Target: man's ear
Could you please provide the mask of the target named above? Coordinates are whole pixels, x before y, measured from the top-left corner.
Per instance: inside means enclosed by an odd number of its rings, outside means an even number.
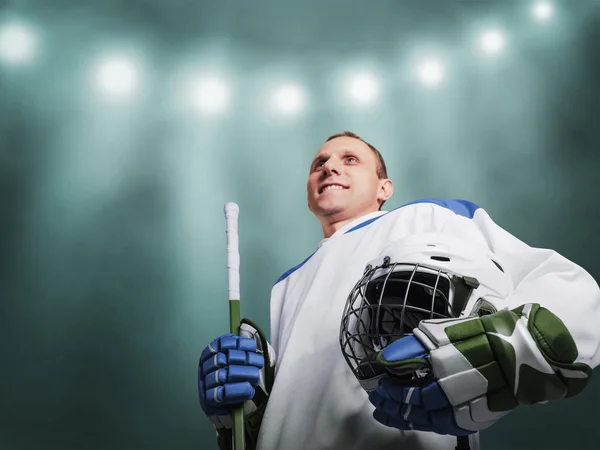
[[[388,200],[393,194],[394,190],[393,182],[389,179],[384,179],[386,180],[381,180],[381,184],[378,192],[377,199],[380,202],[384,202]]]

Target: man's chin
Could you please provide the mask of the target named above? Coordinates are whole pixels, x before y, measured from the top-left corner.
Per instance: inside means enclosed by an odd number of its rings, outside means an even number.
[[[348,213],[348,207],[344,205],[339,204],[328,204],[324,203],[326,204],[321,204],[316,207],[313,212],[315,212],[318,216],[330,218],[335,216],[344,215]]]
[[[317,218],[322,219],[326,219],[330,222],[350,219],[361,216],[370,212],[377,211],[378,207],[376,205],[371,208],[366,207],[362,208],[358,204],[351,202],[344,203],[340,202],[318,202],[310,209]]]

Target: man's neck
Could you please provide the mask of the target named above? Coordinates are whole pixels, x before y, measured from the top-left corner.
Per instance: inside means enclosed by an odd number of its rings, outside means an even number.
[[[373,213],[378,211],[369,211],[359,215],[350,218],[339,220],[334,220],[330,222],[325,221],[321,222],[322,226],[323,234],[324,239],[330,238],[334,234],[340,229],[348,224],[365,216]]]
[[[328,238],[332,236],[338,230],[347,224],[353,221],[359,217],[355,217],[357,218],[353,218],[331,223],[322,223],[323,235],[324,238]]]

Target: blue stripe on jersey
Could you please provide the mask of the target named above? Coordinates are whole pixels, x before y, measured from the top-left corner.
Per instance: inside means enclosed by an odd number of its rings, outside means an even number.
[[[346,234],[361,228],[386,215],[395,210],[411,205],[421,203],[431,203],[436,204],[452,211],[456,214],[472,219],[476,210],[480,208],[479,206],[469,201],[465,200],[442,199],[430,198],[422,199],[411,202],[398,207],[386,213],[366,221],[356,226],[344,233]]]
[[[445,199],[427,198],[414,201],[400,206],[382,215],[367,220],[345,232],[344,235],[364,227],[381,218],[393,211],[410,205],[422,203],[432,203],[450,210],[456,214],[471,219],[473,218],[476,210],[480,208],[479,206],[467,200],[453,199]],[[318,248],[301,263],[287,271],[279,277],[275,284],[279,283],[301,267],[315,254]]]
[[[314,252],[301,263],[290,269],[280,276],[278,280],[277,280],[275,284],[276,284],[288,277],[290,275],[298,269],[303,265],[315,254],[318,249],[314,251]]]

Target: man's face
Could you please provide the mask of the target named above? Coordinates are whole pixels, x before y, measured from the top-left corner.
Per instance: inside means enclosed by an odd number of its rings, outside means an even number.
[[[363,142],[358,139],[347,137],[338,137],[326,143],[321,147],[311,165],[307,185],[308,208],[320,219],[345,220],[357,217],[379,209],[378,199],[382,199],[385,194],[381,187],[384,180],[380,180],[377,175],[377,158],[374,152]]]

